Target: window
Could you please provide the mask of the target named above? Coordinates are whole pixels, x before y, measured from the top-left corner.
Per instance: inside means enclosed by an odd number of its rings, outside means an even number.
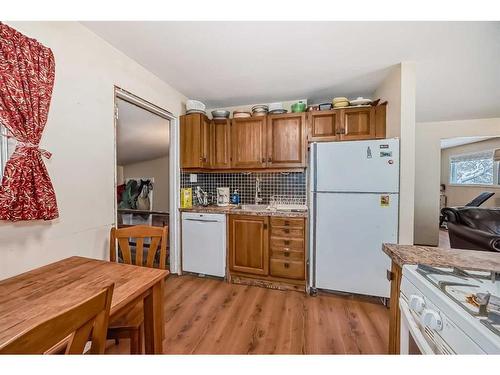
[[[499,153],[494,150],[486,151],[462,155],[450,156],[450,184],[469,185],[495,185],[499,183],[499,162],[496,156]]]

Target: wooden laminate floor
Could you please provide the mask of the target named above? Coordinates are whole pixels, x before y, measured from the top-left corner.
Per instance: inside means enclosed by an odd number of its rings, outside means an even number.
[[[300,292],[272,290],[253,286],[236,285],[213,279],[188,276],[171,276],[166,280],[165,297],[165,332],[164,351],[168,354],[380,354],[387,353],[389,312],[382,304],[350,296],[322,295],[312,297]],[[129,353],[129,341],[123,338],[118,345],[111,344],[107,353]]]

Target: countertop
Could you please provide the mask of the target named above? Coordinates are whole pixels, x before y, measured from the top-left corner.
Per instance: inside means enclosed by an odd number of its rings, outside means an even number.
[[[265,216],[293,217],[307,217],[308,215],[307,211],[296,212],[286,211],[264,210],[254,210],[237,208],[236,206],[218,207],[220,206],[194,206],[191,208],[180,208],[181,212],[209,213],[229,214],[242,215]]]
[[[455,267],[468,270],[476,270],[500,272],[500,253],[484,251],[453,249],[446,249],[442,248],[411,245],[383,244],[383,251],[397,264],[401,267],[407,264],[422,264],[437,267]]]

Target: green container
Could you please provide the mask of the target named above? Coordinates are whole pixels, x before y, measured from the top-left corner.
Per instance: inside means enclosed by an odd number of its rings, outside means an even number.
[[[297,102],[299,103],[294,103],[291,107],[291,111],[295,113],[301,112],[305,112],[306,108],[306,104],[302,102]]]

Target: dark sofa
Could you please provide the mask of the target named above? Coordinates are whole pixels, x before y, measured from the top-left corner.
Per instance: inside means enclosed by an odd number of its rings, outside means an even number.
[[[461,249],[481,250],[486,251],[495,251],[500,252],[500,208],[458,207],[442,208],[442,214],[446,216],[451,247]]]

